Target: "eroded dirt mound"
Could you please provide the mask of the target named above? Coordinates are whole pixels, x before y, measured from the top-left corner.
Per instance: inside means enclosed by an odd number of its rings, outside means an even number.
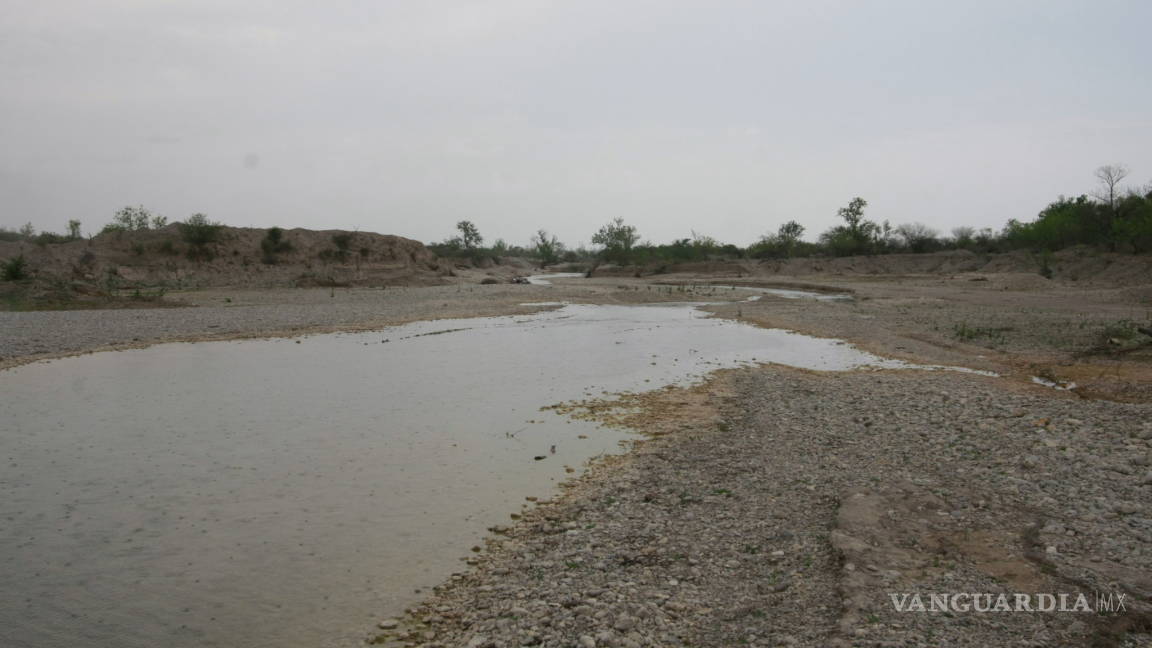
[[[0,260],[23,254],[28,264],[28,272],[39,281],[72,282],[109,291],[140,287],[192,288],[210,286],[263,287],[267,286],[364,285],[432,285],[443,283],[442,277],[451,271],[420,242],[398,236],[336,230],[285,229],[279,246],[264,245],[267,229],[222,227],[217,241],[198,248],[185,241],[177,224],[156,230],[104,233],[87,240],[45,245],[0,242]]]

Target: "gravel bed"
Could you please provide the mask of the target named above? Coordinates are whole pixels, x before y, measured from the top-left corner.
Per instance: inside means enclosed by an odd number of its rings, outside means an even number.
[[[605,418],[659,434],[622,460],[601,464],[555,501],[532,507],[510,529],[496,528],[485,553],[402,619],[384,621],[372,641],[391,646],[797,646],[1148,646],[1152,638],[1152,427],[1149,406],[1088,401],[1028,387],[1007,391],[999,379],[953,374],[913,372],[825,374],[768,367],[730,372],[703,388],[663,391],[622,401],[641,413]],[[1095,595],[1096,591],[1126,594],[1126,611],[1111,616],[1092,613],[914,613],[894,611],[889,594],[948,592],[1002,593],[1045,592]],[[601,419],[609,409],[591,407]]]

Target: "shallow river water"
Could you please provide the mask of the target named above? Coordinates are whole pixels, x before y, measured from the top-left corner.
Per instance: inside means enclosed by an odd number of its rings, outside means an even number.
[[[567,472],[597,454],[619,451],[623,434],[540,410],[540,406],[622,390],[640,390],[697,379],[714,369],[752,361],[771,361],[822,370],[901,365],[839,343],[707,317],[689,304],[650,306],[569,306],[529,316],[422,322],[369,333],[316,335],[303,338],[174,344],[40,362],[0,372],[0,573],[0,645],[8,647],[356,646],[377,620],[391,615],[449,575],[492,524],[506,524],[528,495],[548,497]]]

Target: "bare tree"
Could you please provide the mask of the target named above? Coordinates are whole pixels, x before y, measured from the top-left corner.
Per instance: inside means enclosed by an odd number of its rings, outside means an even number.
[[[913,252],[925,252],[930,251],[938,245],[937,231],[921,223],[902,224],[895,228],[895,234],[903,241],[904,247]]]
[[[1129,175],[1129,169],[1125,166],[1121,164],[1113,164],[1099,167],[1095,172],[1095,176],[1100,183],[1101,187],[1095,195],[1098,199],[1108,204],[1111,210],[1115,210],[1115,201],[1120,182]]]
[[[967,226],[962,226],[951,229],[954,244],[958,247],[967,247],[972,244],[976,233],[975,228]]]

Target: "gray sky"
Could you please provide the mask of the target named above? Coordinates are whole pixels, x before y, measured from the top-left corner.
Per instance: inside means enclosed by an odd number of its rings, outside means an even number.
[[[436,0],[332,2],[204,0],[0,0],[0,225],[61,231],[72,217],[94,232],[125,204],[142,204],[175,220],[198,211],[232,225],[364,229],[430,241],[449,237],[457,220],[472,219],[487,238],[521,243],[542,226],[575,245],[616,215],[637,226],[645,239],[662,242],[699,232],[743,245],[792,218],[806,225],[810,239],[836,221],[835,210],[857,194],[869,200],[868,217],[897,224],[916,220],[945,231],[962,224],[1000,228],[1008,218],[1030,219],[1053,198],[1092,190],[1092,170],[1103,163],[1126,162],[1136,186],[1152,180],[1152,1],[934,1]]]

